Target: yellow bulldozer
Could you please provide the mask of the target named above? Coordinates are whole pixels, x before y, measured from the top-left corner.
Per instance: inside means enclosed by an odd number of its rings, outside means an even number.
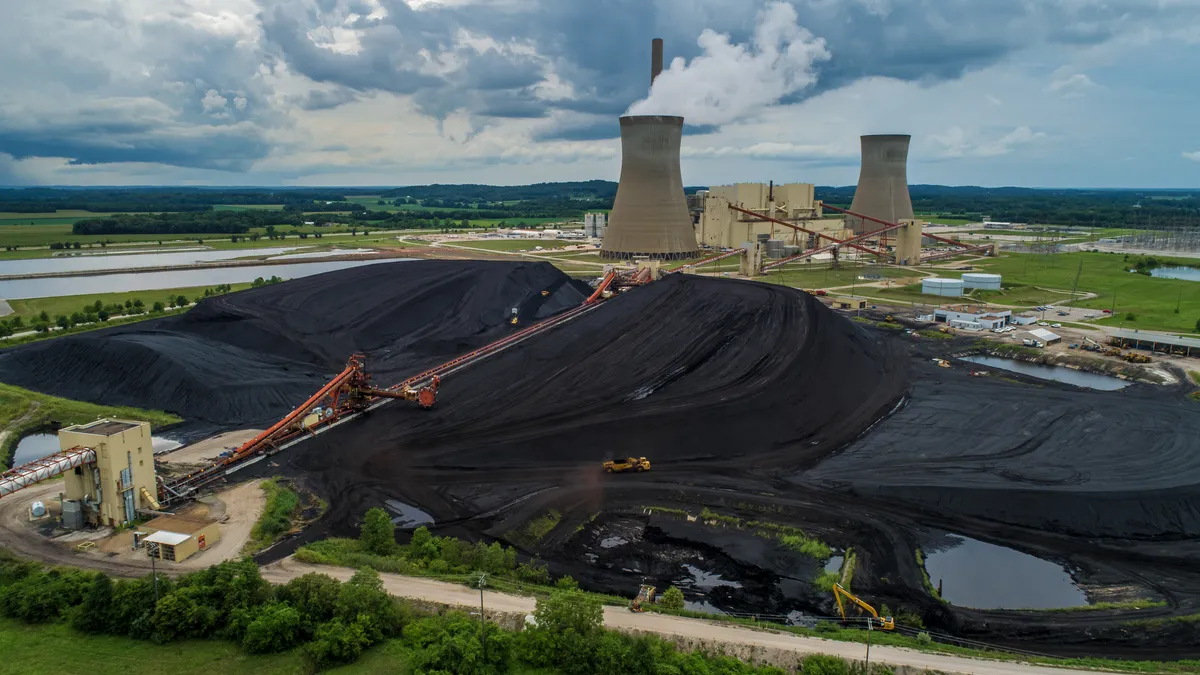
[[[649,585],[641,585],[638,594],[631,603],[629,609],[633,612],[646,612],[646,605],[652,605],[655,601],[656,587]]]
[[[606,473],[637,472],[649,471],[651,467],[650,461],[646,457],[630,458],[605,461],[602,466]]]

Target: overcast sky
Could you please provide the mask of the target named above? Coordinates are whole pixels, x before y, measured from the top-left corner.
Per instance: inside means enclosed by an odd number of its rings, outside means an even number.
[[[683,181],[691,185],[768,180],[843,185],[856,182],[860,133],[911,133],[910,183],[1081,187],[1200,187],[1200,0],[790,0],[292,0],[0,0],[0,184],[389,185],[472,182],[502,184],[618,177],[618,116],[628,111],[681,114],[690,122],[683,143]],[[664,37],[669,70],[649,92],[649,50],[651,37]]]

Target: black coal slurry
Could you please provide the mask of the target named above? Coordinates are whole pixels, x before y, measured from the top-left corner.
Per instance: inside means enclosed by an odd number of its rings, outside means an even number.
[[[831,614],[833,601],[810,583],[822,566],[747,524],[756,520],[791,526],[856,556],[853,590],[876,604],[919,613],[930,626],[974,638],[1050,652],[1148,658],[1197,656],[1192,622],[1129,625],[1126,621],[1200,614],[1199,438],[1200,410],[1178,389],[1135,385],[1118,392],[1085,391],[1051,382],[1023,384],[966,376],[967,368],[936,368],[929,359],[963,350],[965,340],[914,343],[843,319],[803,292],[779,286],[673,274],[608,300],[603,306],[444,379],[434,410],[393,402],[246,470],[246,474],[289,474],[331,503],[325,518],[291,544],[331,535],[352,535],[363,511],[395,499],[429,515],[438,534],[520,541],[524,553],[544,559],[555,574],[571,574],[590,588],[632,596],[640,582],[682,585],[690,601],[735,612]],[[175,410],[194,422],[224,429],[275,421],[341,369],[351,352],[365,352],[377,382],[387,385],[580,303],[590,290],[543,263],[403,262],[355,268],[208,300],[187,314],[0,351],[0,380],[72,398]],[[1166,606],[1137,610],[1060,613],[973,610],[946,606],[928,595],[916,553],[933,529],[1004,546],[1062,564],[1092,600],[1156,599]],[[602,459],[646,455],[654,465],[647,475],[603,475]],[[743,525],[717,526],[652,512],[658,507],[735,516]],[[511,534],[553,509],[562,519],[540,542]],[[520,326],[508,323],[517,306]]]
[[[305,399],[344,367],[348,357],[357,351],[369,354],[368,370],[386,383],[509,334],[512,307],[518,308],[521,322],[536,320],[579,304],[590,290],[583,284],[571,280],[547,263],[409,261],[380,264],[347,269],[205,300],[186,314],[80,334],[6,350],[0,353],[0,381],[52,394],[99,403],[169,409],[192,421],[229,428],[271,423]]]

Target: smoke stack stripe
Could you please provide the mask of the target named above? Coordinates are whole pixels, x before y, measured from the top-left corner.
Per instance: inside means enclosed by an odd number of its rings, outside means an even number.
[[[653,38],[652,43],[651,85],[661,73],[663,69],[663,40],[660,38]]]
[[[683,118],[674,116],[626,116],[620,118],[622,161],[619,183],[600,255],[607,259],[626,259],[644,256],[659,259],[685,259],[698,255],[699,249],[688,209],[681,175],[680,158]]]
[[[863,135],[861,139],[861,162],[859,179],[850,211],[893,223],[914,218],[914,214],[908,188],[906,166],[911,135]],[[876,229],[878,225],[853,216],[846,216],[846,225],[857,234]]]

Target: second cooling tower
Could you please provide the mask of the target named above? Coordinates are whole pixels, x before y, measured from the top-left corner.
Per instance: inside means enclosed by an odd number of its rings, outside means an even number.
[[[622,160],[619,184],[601,250],[601,257],[611,259],[626,259],[643,256],[658,259],[681,259],[694,257],[699,251],[691,217],[688,210],[681,176],[680,155],[683,117],[647,115],[620,117]]]
[[[908,188],[906,166],[911,135],[863,135],[861,139],[861,161],[860,174],[850,211],[892,223],[912,219],[914,215]],[[879,229],[883,225],[848,215],[846,219],[846,227],[857,233]]]

